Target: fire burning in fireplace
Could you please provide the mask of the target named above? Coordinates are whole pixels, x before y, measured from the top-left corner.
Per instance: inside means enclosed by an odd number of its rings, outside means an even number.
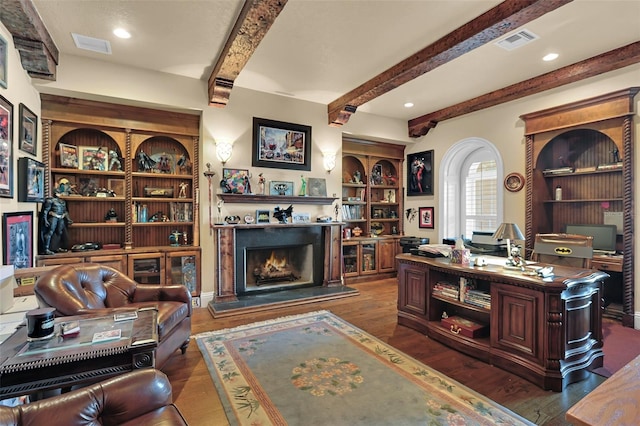
[[[261,285],[261,284],[273,281],[288,280],[292,281],[300,278],[300,276],[289,263],[286,256],[278,257],[273,250],[270,255],[264,262],[264,263],[255,267],[253,273],[256,280],[256,285]]]

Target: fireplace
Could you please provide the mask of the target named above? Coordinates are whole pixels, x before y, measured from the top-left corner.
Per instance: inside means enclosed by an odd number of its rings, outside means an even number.
[[[238,296],[254,292],[259,293],[269,292],[309,286],[321,286],[323,279],[324,249],[322,228],[318,227],[310,228],[291,228],[284,232],[276,227],[260,229],[238,229],[236,233],[236,242],[235,291]]]
[[[325,223],[275,224],[243,224],[214,226],[217,256],[216,288],[213,305],[227,304],[247,300],[247,298],[264,298],[268,296],[303,291],[312,291],[342,287],[341,236],[341,222]],[[263,267],[273,271],[264,278],[260,277]],[[265,264],[272,261],[276,266]]]

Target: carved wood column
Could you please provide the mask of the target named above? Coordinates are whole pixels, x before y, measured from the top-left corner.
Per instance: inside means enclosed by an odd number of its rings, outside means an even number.
[[[324,271],[323,286],[330,287],[342,285],[342,258],[341,254],[342,238],[342,225],[337,223],[324,227],[325,256]]]
[[[214,227],[214,236],[217,248],[217,268],[216,287],[214,290],[214,302],[217,303],[234,301],[238,300],[235,291],[235,284],[236,280],[235,271],[235,254],[234,250],[235,244],[235,228],[231,226]]]

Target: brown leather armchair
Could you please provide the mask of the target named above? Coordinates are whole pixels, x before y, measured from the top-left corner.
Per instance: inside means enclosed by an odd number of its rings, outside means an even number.
[[[73,426],[88,425],[187,425],[178,409],[172,403],[172,388],[167,376],[158,370],[152,369],[144,369],[131,372],[66,393],[30,403],[13,407],[0,406],[0,424],[8,426],[29,425]]]
[[[34,291],[40,307],[54,307],[56,316],[66,316],[90,314],[110,314],[117,310],[127,310],[152,306],[158,309],[158,346],[156,350],[156,368],[160,368],[179,347],[184,355],[190,340],[192,307],[190,294],[186,287],[181,285],[166,286],[151,284],[139,284],[116,269],[100,264],[85,263],[74,265],[62,265],[40,276],[34,287]]]

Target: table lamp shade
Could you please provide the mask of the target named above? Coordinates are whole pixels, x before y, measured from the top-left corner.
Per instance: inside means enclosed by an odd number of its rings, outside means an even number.
[[[525,239],[517,224],[513,223],[502,223],[498,228],[493,235],[493,238],[498,240],[502,239],[513,240],[523,240]]]

